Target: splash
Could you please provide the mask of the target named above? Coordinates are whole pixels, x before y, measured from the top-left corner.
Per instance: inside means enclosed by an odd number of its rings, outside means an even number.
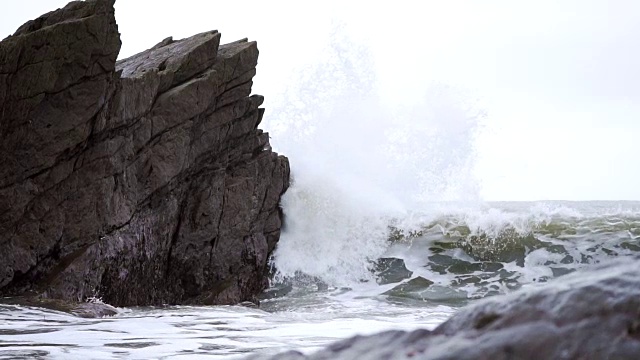
[[[411,106],[392,104],[385,101],[384,90],[378,86],[375,67],[367,47],[350,39],[343,26],[337,24],[321,59],[298,72],[297,79],[272,112],[271,133],[276,141],[273,147],[290,157],[293,181],[282,202],[286,217],[284,230],[272,261],[281,277],[291,277],[301,273],[316,277],[332,285],[343,286],[371,279],[371,261],[380,257],[389,247],[390,225],[435,201],[459,201],[477,198],[477,188],[473,173],[475,135],[482,113],[456,89],[440,84],[425,85],[424,100]]]

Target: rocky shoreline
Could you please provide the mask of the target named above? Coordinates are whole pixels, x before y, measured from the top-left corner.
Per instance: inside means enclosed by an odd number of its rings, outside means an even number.
[[[221,33],[210,31],[181,40],[166,39],[146,51],[116,62],[121,43],[115,18],[114,0],[76,1],[24,24],[11,36],[0,42],[0,217],[0,296],[23,296],[81,302],[96,296],[115,306],[178,304],[231,304],[253,300],[266,286],[267,260],[279,238],[283,218],[278,202],[290,183],[288,159],[271,151],[268,134],[257,128],[263,116],[262,96],[251,95],[252,78],[256,73],[258,51],[256,43],[243,40],[220,46]]]
[[[540,286],[520,290],[508,295],[491,297],[464,308],[434,330],[389,331],[369,336],[358,336],[335,343],[309,356],[293,350],[270,357],[262,355],[249,357],[250,360],[345,360],[358,359],[377,360],[422,359],[427,360],[457,359],[637,359],[640,353],[640,257],[625,259],[567,275]]]
[[[220,45],[221,34],[214,30],[180,40],[167,38],[145,51],[117,62],[121,44],[115,17],[114,0],[76,1],[24,24],[11,36],[0,42],[0,247],[0,295],[3,303],[50,308],[83,317],[109,316],[118,312],[111,306],[130,306],[180,304],[232,304],[256,300],[267,284],[267,262],[280,237],[283,215],[278,202],[290,184],[288,159],[270,150],[269,136],[258,128],[264,114],[263,97],[251,94],[252,79],[256,72],[258,49],[256,43],[245,40]],[[296,351],[271,356],[255,355],[251,359],[637,359],[640,353],[640,259],[635,256],[570,274],[543,285],[481,300],[457,313],[434,330],[394,331],[345,339],[309,356]],[[394,281],[412,276],[405,270],[387,274]],[[87,301],[99,297],[104,303]]]

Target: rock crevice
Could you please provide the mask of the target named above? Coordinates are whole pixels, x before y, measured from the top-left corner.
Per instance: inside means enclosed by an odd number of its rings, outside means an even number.
[[[278,203],[289,182],[289,160],[271,151],[268,135],[257,128],[263,117],[262,97],[250,93],[258,56],[257,43],[243,40],[221,46],[219,31],[204,32],[182,40],[165,39],[153,47],[124,60],[115,61],[121,46],[112,0],[77,1],[25,24],[0,44],[0,174],[0,296],[34,293],[55,299],[78,300],[96,296],[117,306],[190,303],[228,304],[252,299],[264,288],[267,259],[279,237],[282,214]]]

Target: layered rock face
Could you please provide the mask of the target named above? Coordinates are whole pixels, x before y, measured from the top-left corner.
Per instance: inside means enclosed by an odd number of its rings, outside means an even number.
[[[226,304],[253,299],[265,286],[267,258],[279,239],[282,217],[278,201],[290,182],[288,159],[271,151],[268,134],[256,128],[263,117],[262,96],[249,96],[258,56],[257,43],[244,40],[220,46],[220,35],[216,30],[174,42],[170,37],[148,50],[116,63],[120,41],[114,14],[114,0],[76,1],[27,23],[0,44],[0,282],[0,296],[30,294],[75,301],[99,295],[105,302],[120,306],[187,303]]]
[[[406,359],[598,359],[638,359],[640,352],[640,258],[597,267],[587,271],[570,274],[543,286],[517,292],[509,295],[490,298],[463,309],[433,331],[417,330],[412,332],[390,331],[370,336],[357,336],[334,344],[323,350],[309,356],[293,351],[273,356],[253,356],[252,360],[264,359],[275,360],[340,360],[363,359],[377,360]]]

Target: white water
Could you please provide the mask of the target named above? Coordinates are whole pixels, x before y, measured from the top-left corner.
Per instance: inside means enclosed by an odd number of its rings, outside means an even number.
[[[443,211],[451,206],[444,205],[438,209],[441,216],[418,236],[400,241],[384,250],[386,255],[405,259],[406,267],[415,272],[412,277],[421,276],[434,282],[435,286],[398,296],[382,295],[399,283],[380,285],[373,281],[365,282],[353,281],[349,288],[331,288],[317,291],[312,284],[295,289],[285,296],[263,301],[258,309],[237,306],[177,307],[120,309],[118,315],[101,319],[84,319],[55,311],[0,304],[0,359],[196,359],[241,359],[248,355],[257,353],[272,354],[293,349],[309,353],[334,341],[358,334],[369,334],[391,329],[434,328],[467,302],[467,296],[484,296],[483,290],[471,283],[463,286],[452,286],[450,281],[479,275],[478,271],[439,273],[428,267],[435,242],[444,241],[443,233],[455,231],[459,224],[469,224],[469,231],[491,230],[500,235],[500,230],[518,227],[519,231],[533,231],[537,237],[551,245],[527,252],[522,267],[514,262],[503,263],[504,269],[513,272],[505,283],[500,274],[488,272],[489,277],[483,278],[491,291],[506,292],[513,291],[509,284],[516,283],[526,286],[554,276],[547,260],[560,265],[562,257],[548,246],[563,246],[577,261],[561,265],[576,268],[635,252],[618,246],[622,243],[640,246],[640,202],[589,202],[583,203],[502,203],[463,208],[447,213]],[[337,268],[328,278],[333,279],[342,271],[361,271],[349,266],[339,267],[334,261],[318,256],[316,260],[321,265],[290,260],[302,271],[334,264]],[[478,263],[457,246],[439,254],[474,263]],[[432,219],[433,215],[409,216],[403,220],[416,225]],[[578,261],[583,253],[591,257],[586,263]],[[343,258],[341,253],[333,252],[334,257]],[[361,241],[357,236],[346,240]]]
[[[417,212],[431,212],[433,201],[478,201],[477,182],[473,176],[474,143],[482,112],[458,90],[439,84],[432,84],[422,100],[409,106],[398,106],[386,103],[378,87],[372,61],[367,49],[353,42],[342,32],[336,31],[331,42],[322,53],[324,57],[297,74],[298,81],[270,112],[270,120],[265,126],[271,129],[274,148],[290,157],[292,172],[292,185],[281,201],[286,215],[284,231],[274,256],[274,264],[281,277],[290,277],[300,272],[320,278],[333,286],[348,286],[371,278],[368,260],[378,259],[388,248],[389,224],[394,223],[407,231],[422,224],[410,222],[408,218]]]
[[[410,330],[421,328],[432,328],[451,315],[453,309],[443,306],[419,307],[398,306],[373,299],[356,299],[344,296],[326,294],[322,297],[315,294],[307,298],[301,297],[292,308],[286,299],[265,306],[279,306],[283,310],[272,312],[237,306],[197,307],[174,307],[158,309],[120,309],[121,313],[113,317],[98,319],[83,319],[55,311],[15,306],[0,306],[0,359],[30,359],[41,358],[74,359],[238,359],[254,353],[272,354],[291,349],[295,349],[308,353],[336,340],[359,334],[370,334],[391,328]]]
[[[640,210],[637,203],[580,203],[558,202],[514,203],[483,203],[479,195],[480,184],[474,174],[478,158],[476,146],[484,128],[485,115],[481,103],[468,91],[438,83],[426,85],[422,100],[415,101],[415,94],[411,94],[412,104],[386,101],[388,94],[377,80],[373,61],[367,49],[350,39],[340,25],[314,64],[294,74],[295,83],[272,109],[266,127],[271,131],[274,148],[290,157],[293,182],[281,202],[286,215],[285,228],[271,262],[276,270],[275,284],[298,279],[302,273],[330,286],[357,288],[363,282],[371,283],[368,292],[380,295],[389,288],[376,288],[373,264],[380,257],[402,258],[414,278],[419,276],[434,282],[434,287],[418,294],[417,299],[446,302],[507,292],[606,260],[614,256],[631,254],[640,236],[636,227]],[[437,269],[430,259],[441,255],[471,270],[479,262],[497,261],[502,271],[465,270],[462,274]],[[467,244],[473,236],[489,239],[470,245],[481,250],[475,255],[457,245],[450,248],[433,248],[436,241],[455,244],[456,238]],[[605,229],[600,221],[627,223],[628,230]],[[389,241],[394,231],[412,239],[395,244]],[[508,251],[522,241],[522,254],[510,256]],[[468,229],[468,233],[460,234],[457,227]],[[302,277],[302,283],[308,284],[309,277]],[[401,98],[403,94],[394,94],[393,99]]]

